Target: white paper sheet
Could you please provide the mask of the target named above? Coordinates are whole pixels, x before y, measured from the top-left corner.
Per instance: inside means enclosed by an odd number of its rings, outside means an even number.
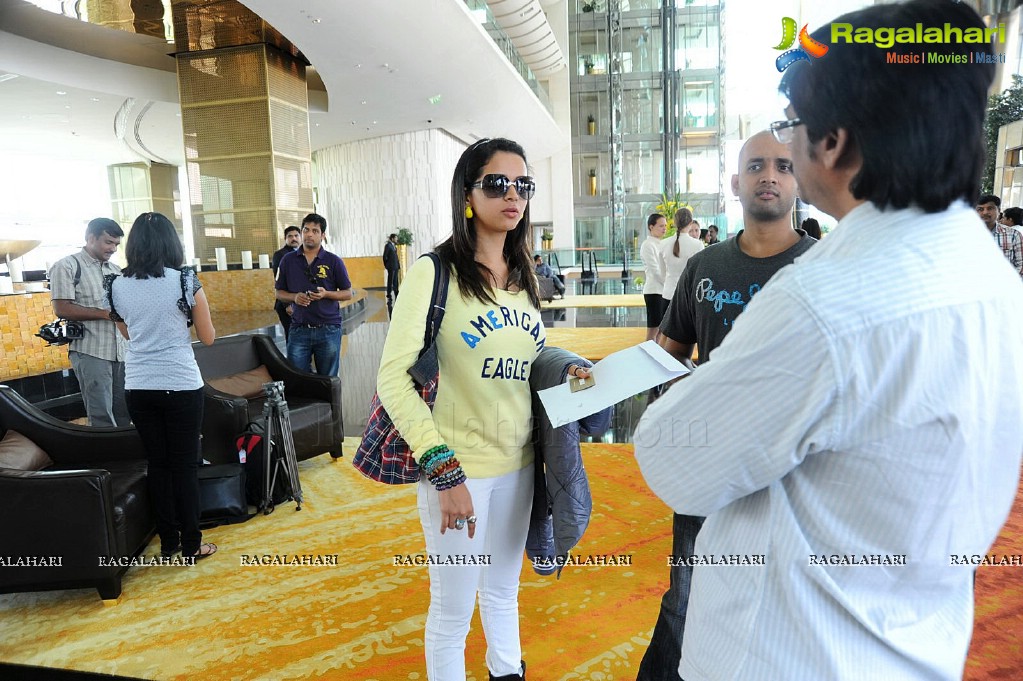
[[[591,372],[596,382],[594,387],[572,393],[567,382],[538,393],[550,420],[555,427],[567,424],[611,406],[643,391],[688,373],[688,369],[653,341],[647,341],[638,345],[614,353],[592,366]]]

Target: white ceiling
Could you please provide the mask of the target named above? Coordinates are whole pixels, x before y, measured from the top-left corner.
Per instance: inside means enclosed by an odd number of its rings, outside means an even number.
[[[302,51],[316,69],[310,80],[310,131],[313,150],[345,142],[427,128],[442,128],[465,140],[502,134],[521,141],[535,158],[544,158],[569,145],[568,139],[474,19],[461,0],[391,0],[382,3],[351,0],[243,0],[246,5],[269,22]],[[0,0],[0,154],[31,154],[61,158],[89,158],[105,164],[149,159],[182,165],[183,157],[173,47],[162,40],[86,23],[44,11],[23,0]]]

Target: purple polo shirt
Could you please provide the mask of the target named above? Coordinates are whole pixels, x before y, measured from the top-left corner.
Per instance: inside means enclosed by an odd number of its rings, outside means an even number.
[[[321,247],[319,252],[311,264],[307,264],[306,256],[302,248],[287,254],[281,259],[275,288],[293,293],[306,292],[320,286],[329,291],[349,290],[352,286],[346,268],[341,258]],[[327,324],[342,325],[339,301],[327,299],[312,302],[308,307],[294,305],[292,319],[292,324],[308,324],[312,325]]]

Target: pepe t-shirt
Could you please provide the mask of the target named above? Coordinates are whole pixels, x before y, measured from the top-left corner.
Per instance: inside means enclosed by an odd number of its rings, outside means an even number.
[[[710,352],[722,343],[737,317],[774,274],[808,250],[817,241],[800,230],[801,239],[787,250],[768,258],[754,258],[743,252],[739,245],[742,230],[734,237],[704,249],[689,259],[660,327],[660,332],[681,344],[697,343],[699,364],[707,360]]]
[[[532,306],[525,292],[494,291],[495,305],[460,296],[456,274],[451,274],[445,313],[438,338],[439,382],[433,413],[418,394],[407,371],[421,351],[435,272],[431,259],[421,258],[410,268],[395,306],[383,352],[377,384],[379,399],[417,458],[433,446],[445,444],[454,451],[468,477],[494,477],[517,471],[532,462],[530,373],[532,363],[546,342],[546,332],[538,310]]]

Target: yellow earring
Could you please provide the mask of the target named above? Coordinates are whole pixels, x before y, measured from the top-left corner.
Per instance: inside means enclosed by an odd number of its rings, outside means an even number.
[[[467,204],[464,212],[465,216],[466,219],[470,219],[473,218],[474,214],[471,205]]]

